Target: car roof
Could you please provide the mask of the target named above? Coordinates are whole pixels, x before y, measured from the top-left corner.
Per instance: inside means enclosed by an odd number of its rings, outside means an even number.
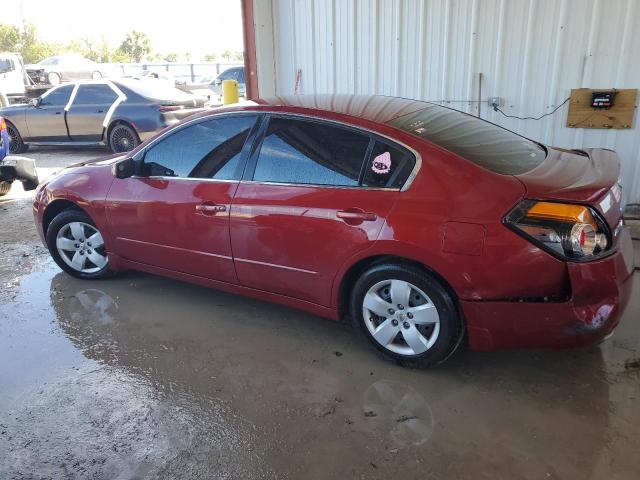
[[[404,98],[379,95],[333,94],[318,94],[314,95],[300,95],[267,97],[257,100],[258,105],[277,107],[294,107],[338,113],[355,117],[378,123],[387,123],[394,119],[426,108],[435,105],[428,102]]]

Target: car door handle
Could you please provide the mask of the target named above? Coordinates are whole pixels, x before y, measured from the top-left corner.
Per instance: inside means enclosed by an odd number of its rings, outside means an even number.
[[[200,204],[195,207],[196,212],[200,213],[204,215],[215,215],[216,213],[225,212],[227,208],[226,209],[226,205],[214,204]]]
[[[346,223],[353,225],[359,224],[365,221],[374,221],[377,219],[377,215],[373,212],[366,212],[358,208],[353,208],[351,209],[341,210],[336,213],[337,218],[341,219]]]
[[[102,110],[98,110],[97,113],[104,113],[104,111]]]
[[[59,115],[63,112],[58,111],[54,113],[57,115]]]

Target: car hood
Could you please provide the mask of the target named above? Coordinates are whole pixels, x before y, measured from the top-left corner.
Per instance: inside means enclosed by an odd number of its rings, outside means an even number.
[[[43,70],[41,71],[47,70],[48,66],[44,65],[34,64],[28,64],[24,66],[25,70],[38,71]]]
[[[26,109],[27,109],[31,106],[27,104],[21,105],[14,105],[0,108],[0,116],[10,119],[11,118],[24,113]]]
[[[105,156],[103,156],[69,165],[60,172],[63,172],[69,169],[76,169],[87,166],[107,166],[111,165],[116,162],[127,157],[130,152],[124,153],[117,153]]]

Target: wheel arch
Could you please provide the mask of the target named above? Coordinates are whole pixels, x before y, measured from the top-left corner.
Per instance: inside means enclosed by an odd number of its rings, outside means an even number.
[[[16,131],[20,136],[23,141],[23,143],[27,143],[25,141],[25,137],[18,127],[17,128],[16,123],[11,120],[11,117],[7,117],[3,116],[4,120],[7,125],[7,127],[10,127],[16,130]]]
[[[47,230],[52,220],[60,213],[65,210],[74,209],[82,212],[89,216],[91,215],[87,212],[76,203],[72,201],[65,199],[56,199],[49,203],[45,209],[43,214],[43,218],[42,222],[43,232],[46,237]]]
[[[140,136],[137,129],[134,124],[130,121],[126,119],[120,118],[111,119],[111,120],[105,131],[105,135],[104,139],[108,146],[109,144],[109,137],[112,130],[118,125],[124,125],[132,129],[140,142]]]
[[[361,274],[366,270],[376,265],[383,263],[391,263],[411,266],[427,273],[435,278],[451,296],[459,311],[462,313],[459,304],[458,296],[455,290],[447,280],[434,269],[420,261],[408,257],[391,254],[375,254],[360,259],[351,265],[340,279],[337,295],[337,309],[340,320],[349,314],[349,297],[351,289]]]

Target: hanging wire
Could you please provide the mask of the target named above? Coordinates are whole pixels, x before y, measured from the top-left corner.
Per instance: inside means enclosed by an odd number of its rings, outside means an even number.
[[[541,115],[537,117],[530,117],[532,116],[525,117],[521,117],[507,114],[498,107],[494,105],[494,110],[499,112],[503,115],[508,118],[513,118],[523,120],[539,120],[545,117],[553,114],[556,112],[570,100],[570,97],[568,97],[560,104],[550,112]]]

